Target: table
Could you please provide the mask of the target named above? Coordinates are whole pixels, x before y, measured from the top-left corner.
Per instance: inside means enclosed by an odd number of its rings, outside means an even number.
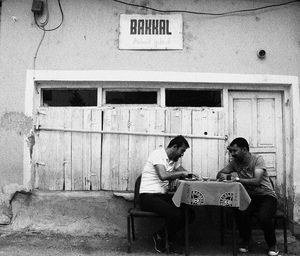
[[[180,180],[176,191],[172,199],[175,205],[179,207],[182,203],[186,205],[200,206],[207,205],[211,205],[223,207],[229,207],[233,209],[246,210],[251,201],[250,197],[242,184],[238,182],[224,181],[226,182],[212,181],[196,181]],[[188,211],[187,207],[185,207],[185,255],[189,255],[189,238]],[[233,232],[232,231],[233,238],[233,255],[237,255],[236,241],[235,230],[235,220],[233,220],[233,226],[232,224]]]

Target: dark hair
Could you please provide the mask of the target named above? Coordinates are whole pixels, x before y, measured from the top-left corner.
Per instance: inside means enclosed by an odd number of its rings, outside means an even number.
[[[237,137],[239,138],[235,138],[230,144],[230,146],[232,146],[236,144],[239,148],[246,148],[249,152],[249,145],[246,139],[245,139],[241,137]]]
[[[179,135],[177,136],[170,141],[168,145],[168,148],[170,148],[174,145],[178,145],[176,146],[180,147],[184,145],[188,148],[189,148],[189,145],[187,141],[182,135]]]

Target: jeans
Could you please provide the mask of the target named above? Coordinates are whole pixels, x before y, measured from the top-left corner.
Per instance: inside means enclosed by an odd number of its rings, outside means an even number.
[[[167,223],[166,223],[169,236],[169,240],[172,241],[176,240],[176,233],[183,230],[185,223],[184,212],[184,208],[175,206],[172,200],[173,195],[169,194],[158,194],[144,193],[140,195],[140,201],[141,209],[145,211],[149,211],[157,213],[157,214],[166,218]],[[195,219],[195,215],[193,211],[189,208],[189,219],[190,223]],[[163,229],[157,232],[163,237]]]
[[[237,211],[237,223],[239,230],[240,237],[245,241],[243,242],[249,242],[251,237],[251,216],[255,213],[257,217],[260,226],[264,233],[264,237],[266,242],[269,247],[276,245],[276,240],[274,222],[274,216],[276,212],[277,204],[277,198],[270,196],[255,196],[251,198],[251,203],[245,211]]]

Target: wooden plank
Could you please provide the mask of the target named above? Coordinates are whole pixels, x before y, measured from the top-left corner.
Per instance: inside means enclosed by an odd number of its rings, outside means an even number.
[[[90,190],[91,184],[90,180],[91,172],[91,133],[86,133],[82,134],[82,136],[83,141],[82,142],[82,174],[83,190]],[[91,109],[83,109],[83,129],[91,130],[91,124],[92,120],[91,113]]]
[[[102,134],[91,134],[91,172],[90,176],[91,190],[100,190],[101,188],[100,183],[101,185],[101,166],[102,138]],[[92,117],[91,130],[95,131],[96,130],[101,130],[102,128],[102,110],[98,108],[96,109],[92,109],[92,114],[91,112]]]
[[[102,151],[101,174],[101,188],[105,190],[109,190],[111,189],[110,178],[111,180],[110,163],[110,152],[111,148],[112,140],[115,136],[116,135],[108,134],[103,134],[103,141],[102,146],[104,150]],[[104,110],[103,111],[103,129],[106,130],[111,130],[112,128],[112,109],[106,109]]]
[[[63,188],[64,163],[64,132],[55,132],[56,136],[54,141],[51,142],[54,144],[54,148],[56,145],[56,149],[54,153],[55,157],[55,161],[53,163],[53,169],[51,177],[50,190],[62,190]],[[52,109],[53,112],[51,120],[55,126],[59,128],[63,128],[64,126],[64,109],[62,108],[56,108]]]
[[[54,132],[50,133],[46,132],[40,132],[37,137],[38,145],[37,143],[39,149],[37,163],[37,188],[44,190],[58,190],[62,189],[63,185],[63,149],[62,145],[63,141],[63,132]],[[39,125],[43,126],[52,127],[63,127],[63,110],[56,108],[49,108],[40,110],[42,114],[38,114],[38,121]]]
[[[130,151],[129,146],[129,135],[118,135],[117,139],[119,151],[118,155],[114,154],[111,155],[111,160],[116,166],[114,179],[112,180],[113,184],[113,190],[128,190],[128,186],[129,174],[133,171],[129,169],[129,155]],[[130,122],[130,110],[126,108],[119,108],[118,111],[118,116],[116,116],[117,120],[115,122],[119,125],[115,128],[119,130],[129,131]],[[136,144],[135,147],[139,147],[139,144]]]
[[[83,151],[83,134],[75,132],[72,132],[72,190],[83,190],[83,157],[82,153]],[[82,129],[83,127],[83,110],[79,108],[73,108],[72,111],[71,115],[72,119],[72,128],[75,129]]]
[[[148,151],[149,150],[148,145],[148,140],[147,136],[129,136],[129,168],[130,172],[129,176],[129,188],[134,189],[134,182],[139,173],[141,173],[144,165],[146,161],[149,154]],[[141,108],[137,109],[130,109],[130,131],[145,132],[151,129],[150,122],[151,120],[149,114],[149,110]]]
[[[155,112],[155,131],[162,133],[166,131],[165,122],[166,110],[163,108],[157,108]],[[166,148],[165,139],[164,137],[155,137],[155,149],[162,148]]]
[[[191,144],[192,150],[191,148],[192,156],[192,169],[195,174],[201,177],[202,175],[202,159],[201,157],[203,148],[202,147],[202,140],[198,139],[199,138],[194,138],[192,141],[192,146]],[[197,110],[193,110],[192,115],[192,123],[191,121],[192,130],[193,134],[200,132],[201,122],[201,111]]]
[[[218,145],[219,141],[217,140],[213,140],[209,139],[207,140],[208,150],[207,158],[208,164],[208,174],[207,176],[211,178],[215,178],[219,168],[218,163],[219,153],[218,148],[219,150]],[[219,135],[220,131],[219,130],[219,123],[217,111],[208,109],[208,113],[207,134],[208,136],[213,135]]]
[[[127,188],[127,179],[124,179],[128,169],[128,135],[117,135],[103,134],[103,148],[105,149],[102,153],[102,164],[101,185],[102,189],[107,190],[119,190],[119,188]],[[129,114],[129,110],[121,108],[114,108],[112,109],[105,109],[103,119],[103,130],[128,130]]]
[[[225,154],[227,150],[226,148],[227,144],[227,141],[221,140],[219,140],[218,143],[218,170],[220,170],[225,167]],[[224,109],[220,110],[222,111],[218,111],[218,130],[220,131],[219,135],[224,135],[224,137],[226,132],[225,127],[225,115],[228,113],[224,113]]]
[[[192,110],[182,109],[181,112],[181,129],[180,134],[191,134],[192,132],[191,122],[192,120]],[[186,138],[190,146],[190,148],[186,150],[183,157],[182,158],[182,164],[185,169],[190,172],[194,171],[192,169],[192,139],[190,138]]]
[[[72,133],[70,132],[64,132],[64,165],[63,186],[63,190],[72,190]],[[67,129],[71,129],[72,127],[72,109],[70,108],[65,108],[64,111],[64,128]]]

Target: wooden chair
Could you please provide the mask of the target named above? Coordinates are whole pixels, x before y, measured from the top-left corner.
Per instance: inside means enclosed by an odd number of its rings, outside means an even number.
[[[127,231],[128,243],[127,252],[131,254],[131,249],[132,241],[136,240],[134,223],[134,219],[137,218],[163,218],[166,220],[164,217],[159,215],[154,212],[152,212],[144,211],[140,209],[139,200],[139,194],[141,179],[141,174],[136,180],[135,184],[134,193],[134,204],[133,208],[130,208],[128,212],[127,221]],[[167,255],[169,253],[168,234],[165,224],[166,249],[166,250]],[[132,235],[132,240],[131,237],[131,233]]]

